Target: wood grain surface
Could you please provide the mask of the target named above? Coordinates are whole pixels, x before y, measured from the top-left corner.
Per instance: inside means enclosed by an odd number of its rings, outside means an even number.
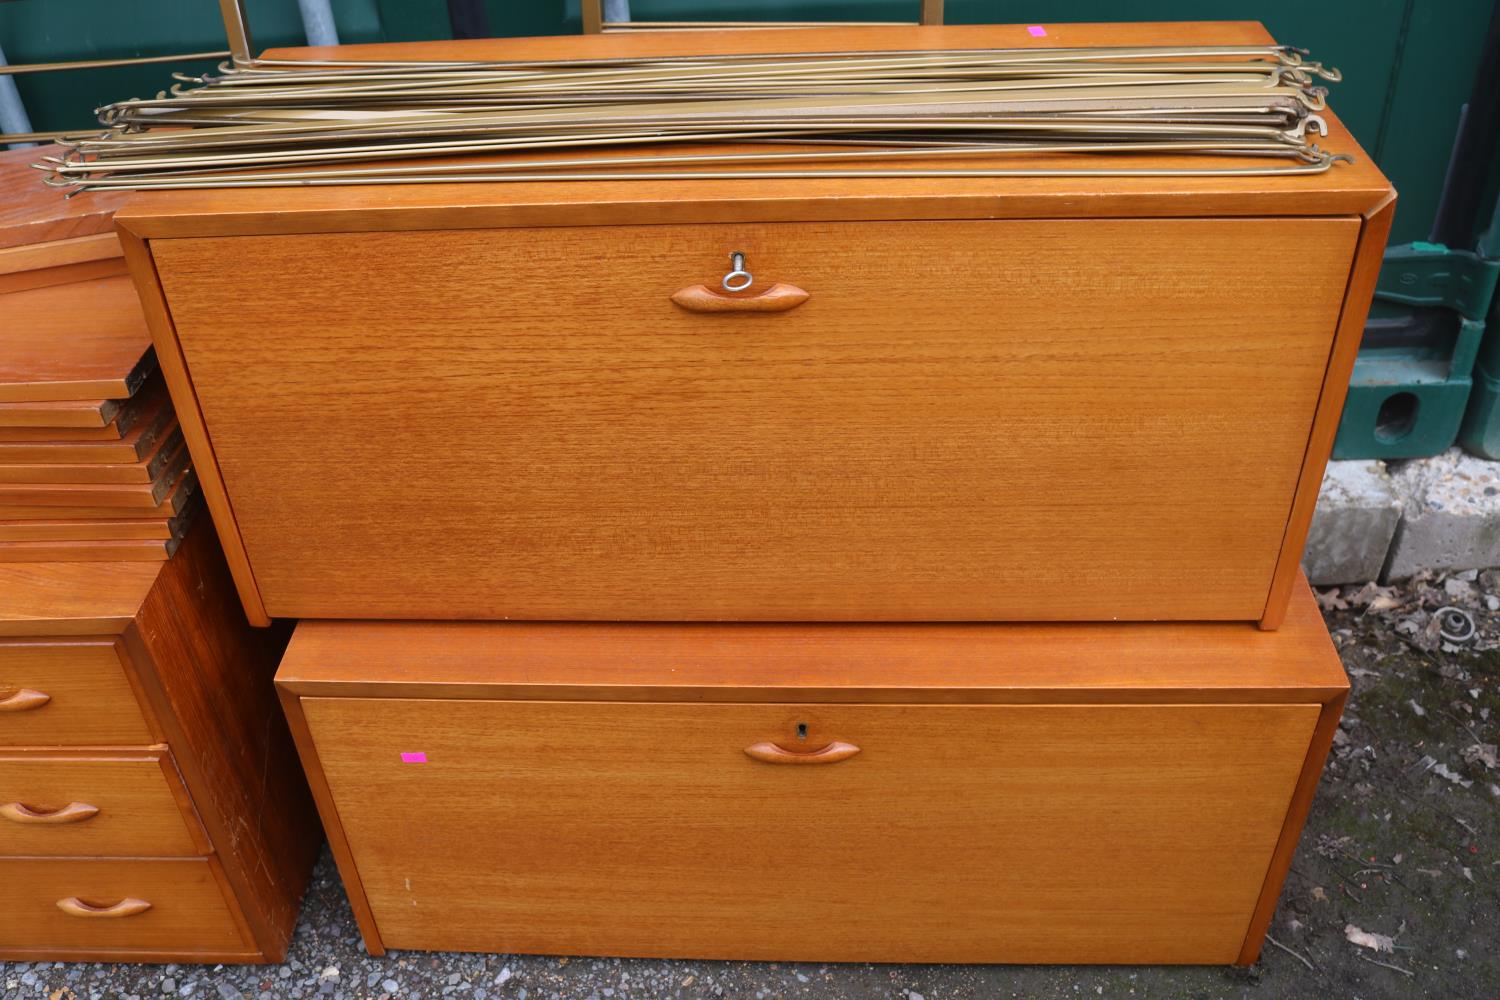
[[[0,806],[17,803],[42,814],[79,802],[96,808],[97,813],[79,822],[55,824],[17,822],[0,816],[0,850],[10,856],[93,857],[172,857],[198,854],[205,839],[201,833],[194,837],[195,816],[185,815],[179,802],[186,794],[172,785],[181,781],[165,750],[104,752],[94,751],[66,755],[56,751],[0,753]]]
[[[1258,959],[1309,813],[1349,694],[1345,690],[1322,704],[1313,736],[1287,812],[1287,816],[1267,873],[1264,887],[1251,919],[1241,951],[1236,964],[1250,966]]]
[[[312,796],[327,837],[330,852],[337,866],[365,949],[372,956],[383,956],[386,951],[360,879],[359,870],[347,839],[303,711],[302,697],[280,684],[278,673],[277,692]]]
[[[76,483],[72,482],[9,482],[0,477],[0,504],[35,507],[96,508],[156,511],[167,502],[188,472],[189,455],[182,439],[180,435],[167,443],[166,454],[150,465],[153,476],[151,480],[143,482]],[[56,478],[43,472],[37,478],[47,480]]]
[[[109,426],[121,407],[117,400],[97,398],[61,401],[0,401],[0,427],[35,428],[73,428],[99,430]]]
[[[1264,610],[1346,282],[1358,219],[1178,220],[643,226],[622,242],[618,230],[579,228],[154,241],[152,247],[205,424],[264,607],[272,616],[755,620],[1258,619]],[[696,315],[669,301],[685,283],[721,276],[733,249],[756,275],[808,289],[810,301],[780,315]],[[1267,297],[1268,261],[1299,259],[1299,294]],[[369,434],[371,412],[402,429],[400,436]]]
[[[123,399],[48,401],[0,401],[0,441],[52,441],[56,440],[105,441],[118,440],[145,420],[158,413],[157,403],[166,393],[162,380],[148,376],[134,395]]]
[[[149,452],[138,461],[131,463],[100,464],[96,463],[71,463],[11,464],[0,461],[0,483],[37,484],[83,484],[150,483],[171,470],[173,462],[186,457],[181,430],[175,429],[165,437],[159,436]]]
[[[0,150],[0,249],[48,243],[112,232],[114,211],[129,197],[125,192],[102,192],[82,194],[69,198],[62,191],[40,184],[40,174],[29,166],[43,156],[62,154],[59,147],[49,146],[16,150]]]
[[[650,223],[1035,217],[1358,214],[1388,194],[1390,184],[1330,111],[1330,134],[1319,145],[1356,156],[1357,162],[1317,175],[1295,177],[1013,178],[943,178],[642,181],[383,186],[148,192],[137,194],[117,216],[122,226],[143,237],[555,225],[633,225]],[[1251,22],[1144,22],[1127,24],[1054,24],[1043,39],[1030,36],[1025,25],[855,27],[721,32],[637,32],[577,37],[496,39],[348,46],[336,50],[286,49],[267,52],[273,58],[440,59],[560,59],[714,53],[952,48],[1186,44],[1271,44],[1264,27]],[[1141,158],[1140,166],[1203,165],[1202,160]],[[1028,165],[1076,165],[1077,160],[1028,158]]]
[[[52,563],[0,565],[0,636],[108,635],[122,632],[136,615],[162,567],[147,563],[112,564],[108,567]]]
[[[180,516],[169,520],[154,518],[135,518],[100,520],[86,518],[39,520],[0,520],[0,541],[82,541],[152,539],[164,540],[180,535],[186,526],[184,517]]]
[[[0,426],[0,442],[60,442],[115,443],[123,440],[147,418],[158,413],[157,400],[166,395],[160,384],[148,378],[147,383],[126,405],[120,407],[113,420],[101,427],[19,426]],[[77,405],[73,404],[40,404],[17,403],[8,405],[28,413],[39,406]]]
[[[198,497],[198,486],[194,470],[189,466],[178,475],[162,501],[153,507],[89,506],[78,507],[66,506],[56,502],[37,504],[0,502],[0,520],[97,518],[110,519],[130,518],[151,519],[168,519],[181,515]]]
[[[0,464],[66,465],[71,464],[108,465],[136,463],[147,457],[163,437],[177,431],[177,424],[169,398],[162,392],[149,406],[150,412],[142,414],[131,428],[113,440],[90,441],[70,439],[59,434],[57,440],[0,440]]]
[[[1261,628],[1277,629],[1287,608],[1287,597],[1301,573],[1300,564],[1317,505],[1317,499],[1343,410],[1352,373],[1378,277],[1395,207],[1395,196],[1393,191],[1363,221],[1345,298],[1303,460],[1303,466],[1266,607],[1261,620]]]
[[[80,922],[120,924],[121,930],[54,933],[49,911],[37,934],[16,932],[9,909],[0,919],[0,960],[279,961],[284,957],[320,838],[317,821],[271,681],[289,628],[256,629],[246,623],[211,527],[201,524],[167,563],[0,563],[0,634],[51,637],[0,640],[0,700],[25,688],[45,699],[29,710],[0,712],[0,814],[10,796],[42,811],[89,799],[100,812],[46,841],[37,824],[23,824],[28,844],[5,836],[14,824],[0,815],[0,854],[66,854],[76,870],[0,868],[6,903],[25,913],[35,900],[16,895],[33,887],[71,886],[63,898],[80,897],[79,913],[137,897],[152,903],[139,917],[90,916]],[[101,869],[89,856],[174,856],[213,854],[201,867],[135,861]],[[174,916],[141,922],[167,905]]]
[[[0,401],[57,401],[126,398],[135,392],[155,365],[150,336],[129,275],[111,277],[0,294],[0,313],[6,320],[0,327]]]
[[[970,713],[1003,706],[1092,706],[1109,729],[1124,706],[1260,713],[1280,704],[1301,714],[1297,732],[1276,752],[1287,756],[1288,777],[1261,856],[1266,865],[1248,881],[1258,888],[1239,911],[1239,938],[1226,937],[1197,958],[1102,957],[1131,936],[1054,961],[1253,961],[1303,824],[1348,684],[1306,581],[1296,585],[1284,627],[1270,634],[1252,624],[714,625],[492,623],[301,622],[276,678],[365,941],[372,954],[444,936],[452,927],[445,917],[413,940],[409,922],[399,919],[394,937],[375,915],[394,863],[410,874],[409,838],[396,833],[374,844],[346,826],[345,799],[368,804],[394,765],[396,782],[419,781],[405,801],[423,801],[422,764],[402,764],[399,753],[423,752],[429,763],[456,764],[472,784],[459,792],[457,775],[440,773],[436,797],[466,807],[427,811],[462,825],[474,816],[472,782],[483,769],[475,748],[491,745],[453,720],[537,704],[545,713],[571,705],[588,711],[681,710],[690,722],[658,722],[654,740],[615,754],[600,780],[614,780],[668,746],[671,753],[718,743],[724,728],[694,710],[744,708],[779,720],[732,751],[768,742],[797,751],[845,740],[862,749],[905,728],[890,724],[834,731],[813,721],[831,710],[858,714],[878,707],[905,713],[939,705]],[[508,719],[479,727],[517,745],[492,759],[505,778],[486,782],[482,803],[523,775],[540,781],[556,754],[589,753],[606,721],[517,725]],[[460,928],[451,939],[416,947],[521,947],[517,939],[501,940],[489,908],[495,899],[549,898],[530,884],[448,886],[462,900]],[[577,918],[584,936],[562,935],[603,949],[597,931],[618,921]],[[500,851],[472,862],[486,879],[510,879],[509,869],[495,870]],[[942,758],[954,773],[969,773],[968,743]],[[332,706],[340,721],[332,731],[317,728],[319,706]],[[425,876],[454,877],[440,848]],[[1208,741],[1239,729],[1216,720],[1198,734]],[[326,754],[345,758],[342,780],[322,763]],[[688,895],[699,902],[717,881],[705,876]],[[654,794],[616,801],[661,804]],[[766,953],[778,959],[793,954],[778,944]],[[1160,747],[1155,728],[1139,745]],[[1052,808],[1063,811],[1071,800],[1060,792]],[[1132,750],[1120,749],[1115,762],[1134,760]],[[608,877],[604,865],[581,877]],[[367,751],[375,755],[364,765],[352,761]],[[366,880],[387,881],[367,894]],[[787,812],[767,805],[760,816]],[[541,950],[567,950],[551,940]],[[1238,762],[1222,773],[1241,776]],[[929,810],[901,814],[926,819]],[[1254,749],[1244,759],[1266,760]],[[810,726],[798,741],[797,724]]]
[[[7,905],[0,908],[0,958],[37,949],[88,950],[120,949],[169,950],[184,956],[197,952],[238,951],[247,947],[219,887],[213,864],[209,859],[131,860],[0,858],[0,883],[6,886]],[[107,906],[129,897],[149,901],[151,908],[138,915],[113,919],[79,919],[60,910],[56,903],[69,897],[97,906]]]
[[[0,294],[59,285],[93,281],[128,273],[122,257],[118,238],[112,231],[99,234],[18,247],[0,248]]]
[[[121,256],[38,269],[0,273],[0,294],[99,280],[128,274],[128,269]]]
[[[96,234],[24,246],[0,248],[0,274],[11,274],[34,270],[43,270],[122,257],[118,238],[112,231]]]
[[[121,229],[119,236],[123,252],[140,295],[142,309],[156,345],[163,381],[170,389],[183,433],[193,461],[184,486],[196,490],[201,475],[203,499],[217,528],[224,556],[247,619],[253,626],[268,626],[270,622],[248,562],[233,510],[224,487],[222,477],[164,297],[155,263],[145,242],[133,234]]]
[[[385,947],[400,948],[806,961],[1230,963],[1237,957],[1319,713],[1317,705],[1037,706],[616,704],[303,698],[302,704]],[[748,758],[744,748],[764,739],[795,746],[797,725],[806,725],[808,747],[844,739],[862,752],[826,767],[776,767]],[[424,751],[426,764],[403,763],[408,751]]]
[[[124,642],[147,703],[153,708],[223,867],[223,875],[263,961],[279,962],[285,955],[322,837],[317,816],[271,680],[291,629],[289,623],[255,629],[247,623],[212,528],[202,521],[189,529],[181,547],[163,569],[137,617],[125,631]]]
[[[30,710],[0,713],[0,746],[109,746],[148,745],[155,741],[121,661],[118,641],[108,638],[72,640],[0,640],[0,696],[17,689],[37,690],[48,696],[48,702]],[[0,581],[7,576],[5,564],[0,564]]]
[[[103,443],[118,441],[125,432],[118,426],[112,423],[104,427],[85,428],[61,427],[38,427],[28,426],[22,427],[0,426],[0,442],[46,442],[57,441]]]
[[[1104,703],[1201,701],[1326,702],[1342,694],[1349,684],[1306,581],[1295,588],[1285,625],[1276,633],[1262,633],[1249,623],[1032,624],[723,624],[311,621],[300,622],[276,677],[283,690],[306,695],[406,698],[655,701],[1045,703],[1061,700]]]
[[[188,469],[162,504],[150,508],[92,507],[69,507],[50,505],[0,504],[0,520],[46,520],[87,518],[118,519],[167,520],[182,514],[196,498],[196,484],[192,470]]]
[[[165,561],[176,549],[178,540],[169,538],[164,540],[134,539],[54,539],[0,540],[0,562],[31,563],[50,561],[72,562]]]

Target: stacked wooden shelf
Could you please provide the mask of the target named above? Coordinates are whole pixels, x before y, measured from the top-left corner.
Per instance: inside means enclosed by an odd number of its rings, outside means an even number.
[[[0,562],[164,560],[175,550],[195,512],[196,484],[172,403],[156,367],[156,357],[134,287],[124,269],[117,236],[107,232],[0,248],[0,432]],[[17,163],[0,162],[0,172],[15,172]],[[15,227],[27,235],[48,235],[31,227]]]
[[[37,150],[0,154],[0,886],[0,960],[275,961],[285,953],[321,833],[270,681],[287,636],[287,629],[253,629],[245,620],[209,519],[193,520],[197,484],[112,223],[120,197],[89,194],[69,200],[39,184],[28,164]]]

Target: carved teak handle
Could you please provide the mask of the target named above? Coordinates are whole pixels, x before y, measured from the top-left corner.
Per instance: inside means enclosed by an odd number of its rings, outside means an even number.
[[[84,918],[119,918],[137,915],[151,909],[151,904],[143,899],[127,898],[108,906],[97,906],[83,901],[76,897],[69,897],[57,901],[57,907],[69,915]]]
[[[23,711],[36,709],[41,707],[50,701],[50,696],[38,691],[22,688],[12,688],[8,689],[0,688],[0,711]]]
[[[757,760],[774,764],[828,764],[843,761],[859,753],[860,747],[846,742],[833,741],[821,748],[806,752],[788,750],[772,742],[760,742],[746,748],[744,753]]]
[[[19,802],[11,802],[0,806],[0,817],[18,824],[57,825],[81,822],[98,814],[100,810],[96,807],[85,803],[73,802],[56,810],[36,809]]]
[[[810,298],[809,293],[794,285],[778,282],[755,296],[726,295],[700,284],[684,288],[673,294],[670,299],[679,306],[689,311],[703,313],[750,312],[782,312],[797,307]]]

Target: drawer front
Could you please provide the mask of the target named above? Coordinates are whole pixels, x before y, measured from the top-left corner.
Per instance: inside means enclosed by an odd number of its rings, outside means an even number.
[[[152,241],[161,279],[259,592],[271,616],[604,619],[996,620],[1261,617],[1313,417],[1359,226],[1354,218],[807,223],[301,235]],[[758,284],[793,283],[811,296],[790,311],[704,314],[670,300],[687,285],[718,285],[737,249]]]
[[[176,857],[203,853],[206,835],[194,835],[198,820],[183,813],[187,798],[169,756],[159,753],[100,757],[0,754],[0,855],[23,856],[126,857]]]
[[[375,700],[303,698],[310,730],[382,940],[390,948],[814,961],[993,962],[1233,962],[1243,942],[1318,714],[1318,706],[1030,706],[714,705]],[[845,759],[777,764],[750,756],[815,749],[838,759],[837,743],[859,747]]]
[[[4,884],[6,905],[0,907],[0,952],[21,953],[44,950],[63,956],[115,950],[225,953],[248,950],[207,859],[146,860],[0,859],[0,884]],[[150,904],[142,911],[139,902]]]
[[[0,641],[0,745],[66,746],[71,745],[135,745],[155,742],[124,670],[117,641],[105,639],[62,642]]]

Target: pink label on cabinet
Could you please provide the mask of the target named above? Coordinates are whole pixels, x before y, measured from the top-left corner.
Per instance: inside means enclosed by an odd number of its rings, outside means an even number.
[[[403,752],[399,755],[404,763],[427,763],[427,757],[426,752]]]
[[[1029,34],[1033,37],[1045,37],[1047,33],[1044,27],[1037,25],[1032,25],[1027,28]]]

